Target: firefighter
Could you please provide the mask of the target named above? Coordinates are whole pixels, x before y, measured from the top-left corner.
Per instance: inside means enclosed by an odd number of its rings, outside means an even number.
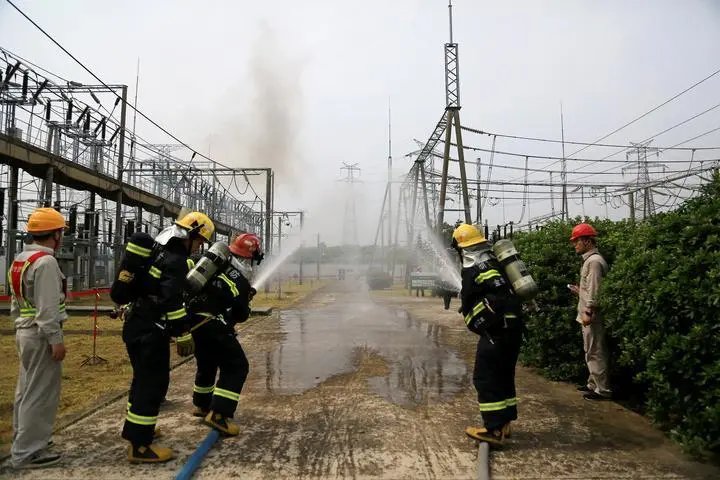
[[[184,337],[190,327],[190,319],[186,311],[184,301],[185,278],[189,268],[188,261],[190,255],[198,250],[204,242],[210,241],[215,229],[213,222],[204,214],[199,212],[190,212],[178,219],[174,224],[160,232],[155,239],[155,252],[144,283],[144,287],[125,313],[125,321],[122,334],[133,369],[133,377],[130,389],[127,412],[121,436],[130,442],[127,459],[132,462],[152,463],[170,460],[174,456],[171,449],[154,445],[155,427],[160,405],[168,389],[170,357],[169,342],[170,337]],[[143,255],[151,255],[150,250],[136,250]]]
[[[494,447],[502,447],[505,438],[510,435],[510,422],[517,419],[517,402],[515,386],[515,370],[522,339],[521,303],[505,277],[501,266],[484,236],[474,225],[462,224],[454,231],[453,236],[462,252],[463,264],[462,271],[461,311],[468,329],[480,336],[477,346],[473,377],[484,427],[471,426],[466,428],[466,434],[474,439],[487,442]]]
[[[54,256],[62,243],[63,232],[66,227],[65,219],[59,212],[51,208],[38,208],[29,217],[26,228],[28,242],[21,253],[15,258],[8,275],[8,283],[11,293],[11,310],[10,315],[16,329],[16,341],[20,367],[14,403],[13,420],[14,435],[11,450],[11,463],[16,468],[37,468],[50,466],[59,462],[60,455],[49,451],[50,439],[59,401],[62,369],[61,364],[66,354],[63,338],[62,326],[67,317],[65,310],[65,279]]]
[[[260,239],[252,233],[243,233],[234,238],[229,247],[233,259],[221,272],[208,282],[202,293],[192,300],[190,307],[195,323],[192,330],[197,369],[193,392],[194,416],[204,418],[204,423],[227,436],[236,436],[239,432],[238,426],[232,422],[242,388],[249,372],[249,362],[236,336],[235,325],[246,321],[250,313],[249,305],[256,291],[251,285],[253,263],[259,264],[263,257]],[[185,356],[189,351],[177,352]],[[216,384],[218,369],[220,373]]]

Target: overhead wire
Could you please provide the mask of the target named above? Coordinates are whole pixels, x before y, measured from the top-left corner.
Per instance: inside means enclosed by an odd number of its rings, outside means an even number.
[[[460,129],[474,133],[496,137],[533,141],[549,143],[563,143],[571,145],[582,145],[612,148],[625,148],[630,147],[627,145],[594,143],[552,139],[536,137],[502,134],[494,132],[488,132],[464,126]],[[720,146],[714,147],[685,147],[681,148],[667,147],[656,147],[665,150],[720,150]],[[571,161],[575,159],[567,159]]]

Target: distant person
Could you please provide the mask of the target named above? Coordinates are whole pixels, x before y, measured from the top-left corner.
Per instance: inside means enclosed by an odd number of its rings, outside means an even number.
[[[11,317],[16,329],[16,344],[20,361],[13,413],[13,441],[11,449],[11,461],[14,468],[39,468],[51,466],[59,462],[62,456],[49,450],[51,445],[50,439],[58,407],[61,387],[62,363],[66,355],[62,327],[67,317],[65,310],[65,279],[54,256],[62,243],[63,232],[66,227],[65,219],[59,212],[51,208],[38,208],[29,217],[26,229],[28,240],[22,252],[15,258],[8,276],[11,295]]]
[[[582,325],[585,359],[589,372],[589,377],[586,384],[577,389],[584,392],[584,398],[590,400],[606,400],[611,398],[612,394],[609,379],[609,372],[608,368],[609,356],[601,313],[598,308],[598,296],[601,283],[608,271],[608,266],[605,260],[599,252],[596,243],[597,232],[590,224],[582,223],[573,228],[570,240],[574,245],[576,253],[583,256],[583,264],[581,269],[579,286],[575,285],[568,285],[572,292],[579,296],[577,317],[576,321]]]

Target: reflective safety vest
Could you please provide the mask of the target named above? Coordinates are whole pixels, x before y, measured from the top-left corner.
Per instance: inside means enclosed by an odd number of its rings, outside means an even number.
[[[18,303],[21,317],[34,317],[37,313],[36,307],[23,296],[23,276],[28,267],[38,259],[51,254],[46,252],[40,251],[35,253],[23,261],[15,260],[12,264],[11,268],[8,273],[8,280],[12,293]],[[62,284],[64,298],[66,295],[66,281],[64,278]],[[60,312],[64,312],[66,307],[64,301],[59,306]]]

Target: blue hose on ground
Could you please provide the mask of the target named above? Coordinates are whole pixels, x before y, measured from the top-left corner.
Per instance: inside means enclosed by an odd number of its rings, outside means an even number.
[[[213,429],[190,457],[176,477],[175,480],[189,480],[200,465],[201,462],[218,439],[220,435],[218,431]]]

